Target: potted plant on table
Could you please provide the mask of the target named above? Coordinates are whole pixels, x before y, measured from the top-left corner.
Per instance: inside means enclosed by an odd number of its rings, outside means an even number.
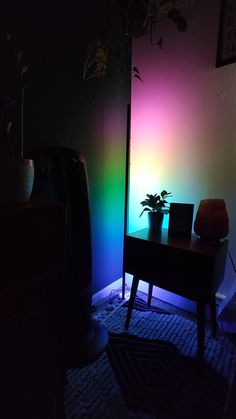
[[[155,194],[154,195],[150,194],[146,194],[147,198],[140,203],[144,208],[140,215],[140,218],[144,212],[148,212],[149,229],[153,231],[161,230],[163,221],[164,215],[169,213],[169,205],[166,199],[172,195],[171,193],[166,191],[167,190],[162,190],[162,191],[159,195]]]
[[[15,204],[28,202],[31,195],[34,176],[34,166],[32,160],[24,158],[23,141],[24,98],[25,84],[25,78],[28,68],[25,64],[22,50],[14,45],[11,34],[8,33],[4,34],[0,34],[0,54],[1,58],[0,81],[0,204]]]

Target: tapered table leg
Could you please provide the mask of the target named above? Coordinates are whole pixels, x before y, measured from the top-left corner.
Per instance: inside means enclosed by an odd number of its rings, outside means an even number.
[[[148,297],[147,304],[149,308],[151,305],[152,295],[153,289],[153,285],[149,283],[148,293]]]
[[[136,276],[134,276],[133,279],[130,296],[130,298],[129,302],[127,315],[125,324],[125,328],[128,329],[131,317],[133,307],[136,294],[138,286],[139,280],[140,279]]]
[[[205,303],[198,301],[197,304],[197,344],[198,348],[197,349],[198,353],[198,357],[201,362],[204,361],[204,350],[205,330]]]
[[[122,299],[126,298],[125,297],[125,272],[123,269],[122,284]]]
[[[211,303],[210,302],[211,319],[211,324],[213,337],[216,338],[217,336],[217,331],[218,327],[217,327],[216,310],[216,304],[215,297],[213,297]]]

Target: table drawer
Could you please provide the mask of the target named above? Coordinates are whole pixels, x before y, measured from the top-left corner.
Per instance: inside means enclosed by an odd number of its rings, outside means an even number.
[[[203,298],[203,296],[208,296],[212,294],[214,286],[214,273],[215,265],[214,260],[210,255],[206,255],[195,253],[182,249],[178,249],[160,245],[156,243],[136,239],[129,236],[125,238],[125,252],[124,263],[125,271],[131,274],[135,275],[164,289],[190,299]]]

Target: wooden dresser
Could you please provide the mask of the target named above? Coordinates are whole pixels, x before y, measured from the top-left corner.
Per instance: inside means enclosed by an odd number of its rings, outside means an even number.
[[[0,207],[0,332],[1,336],[0,355],[0,385],[1,389],[0,410],[0,418],[5,419],[60,419],[64,417],[63,410],[63,388],[65,381],[64,352],[65,312],[65,304],[64,300],[67,268],[66,255],[67,238],[66,233],[66,209],[64,205],[52,205],[29,204],[4,207]]]

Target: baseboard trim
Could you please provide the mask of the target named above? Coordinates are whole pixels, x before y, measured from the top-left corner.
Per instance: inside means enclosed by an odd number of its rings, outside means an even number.
[[[92,304],[94,305],[98,305],[104,300],[108,298],[112,295],[112,293],[121,289],[122,283],[122,278],[118,279],[101,290],[94,294],[93,293],[92,300]]]
[[[157,298],[161,300],[166,303],[173,305],[183,310],[187,311],[191,313],[196,314],[196,303],[192,301],[172,293],[158,287],[153,287],[153,297]],[[92,305],[99,305],[100,302],[103,301],[111,296],[112,292],[117,292],[121,291],[122,287],[122,278],[120,278],[115,281],[103,289],[99,291],[92,296]],[[145,294],[148,294],[148,283],[140,280],[138,289]],[[126,290],[130,290],[132,284],[132,280],[133,276],[127,273],[125,277]],[[225,297],[222,293],[216,293],[216,301],[218,306]],[[207,319],[209,316],[209,312],[206,315]]]

